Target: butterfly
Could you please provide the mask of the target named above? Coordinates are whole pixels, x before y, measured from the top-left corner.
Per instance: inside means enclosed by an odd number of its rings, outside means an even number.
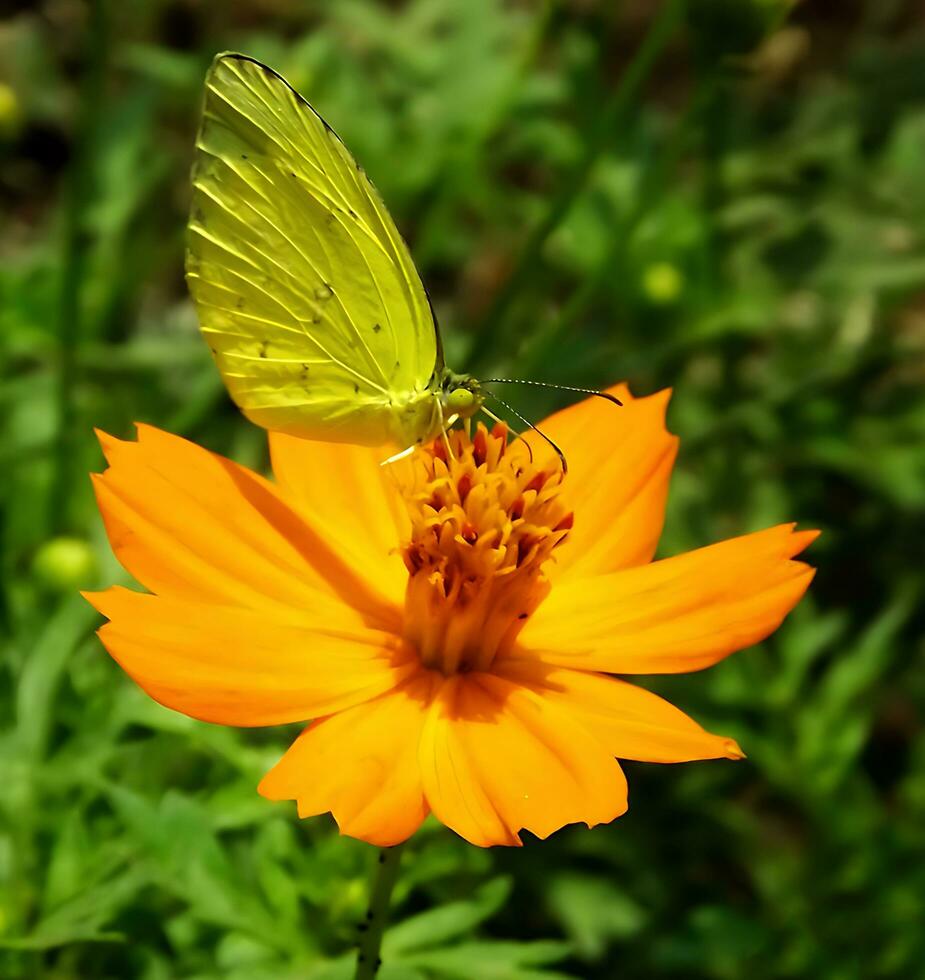
[[[473,416],[485,398],[478,380],[447,368],[439,332],[428,296],[405,244],[376,189],[335,132],[277,72],[246,55],[226,52],[215,57],[206,77],[204,108],[197,138],[185,272],[202,331],[232,398],[250,420],[265,428],[315,440],[410,447],[433,438],[458,419]]]

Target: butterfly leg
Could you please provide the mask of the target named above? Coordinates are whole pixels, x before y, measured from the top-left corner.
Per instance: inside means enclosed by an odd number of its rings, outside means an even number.
[[[440,425],[441,435],[447,454],[447,460],[456,458],[447,434],[449,428],[458,420],[459,415],[455,413],[447,418],[444,417],[442,405],[439,400],[436,403],[440,418]]]
[[[380,462],[379,466],[383,467],[406,458],[412,454],[417,446],[413,445],[399,452]]]
[[[440,417],[440,433],[448,454],[448,458],[454,458],[452,448],[447,436],[447,431],[459,418],[458,414],[454,414],[447,419],[444,418],[442,408],[438,401],[437,406]],[[380,462],[379,466],[386,466],[405,458],[411,455],[421,443],[416,443]]]

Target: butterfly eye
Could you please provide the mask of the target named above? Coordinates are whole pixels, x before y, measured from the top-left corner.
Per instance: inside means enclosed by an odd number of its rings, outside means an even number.
[[[474,407],[475,401],[475,396],[472,391],[464,387],[458,387],[449,392],[446,397],[446,406],[453,412],[463,412]]]

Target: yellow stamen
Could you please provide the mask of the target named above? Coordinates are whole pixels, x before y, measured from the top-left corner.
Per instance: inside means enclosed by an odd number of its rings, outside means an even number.
[[[549,590],[543,566],[572,527],[572,515],[560,498],[562,477],[560,469],[543,469],[532,461],[527,446],[518,440],[508,445],[506,426],[496,425],[490,432],[480,424],[473,439],[460,430],[449,433],[450,452],[440,438],[416,451],[413,465],[402,489],[411,521],[411,539],[402,550],[409,577],[406,593],[404,637],[417,651],[424,665],[448,675],[457,672],[488,669],[497,654],[507,648]]]

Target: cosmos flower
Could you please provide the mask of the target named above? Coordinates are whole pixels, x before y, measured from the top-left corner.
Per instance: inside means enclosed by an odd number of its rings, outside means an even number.
[[[474,845],[519,844],[521,829],[543,838],[569,823],[607,823],[627,810],[627,786],[618,759],[669,762],[743,757],[734,740],[712,734],[656,694],[612,676],[687,672],[705,668],[772,633],[808,587],[813,569],[792,559],[816,536],[785,524],[653,563],[677,442],[663,427],[668,391],[636,400],[620,385],[624,409],[593,398],[552,416],[540,425],[568,456],[568,476],[542,441],[509,440],[503,427],[452,433],[394,464],[380,468],[381,451],[270,434],[274,482],[174,435],[140,424],[137,443],[100,435],[109,468],[93,480],[113,552],[151,595],[116,587],[87,597],[109,621],[98,634],[113,657],[153,699],[200,720],[234,726],[261,726],[312,720],[258,787],[271,800],[296,800],[301,817],[331,812],[343,833],[383,846],[406,840],[430,813]]]

